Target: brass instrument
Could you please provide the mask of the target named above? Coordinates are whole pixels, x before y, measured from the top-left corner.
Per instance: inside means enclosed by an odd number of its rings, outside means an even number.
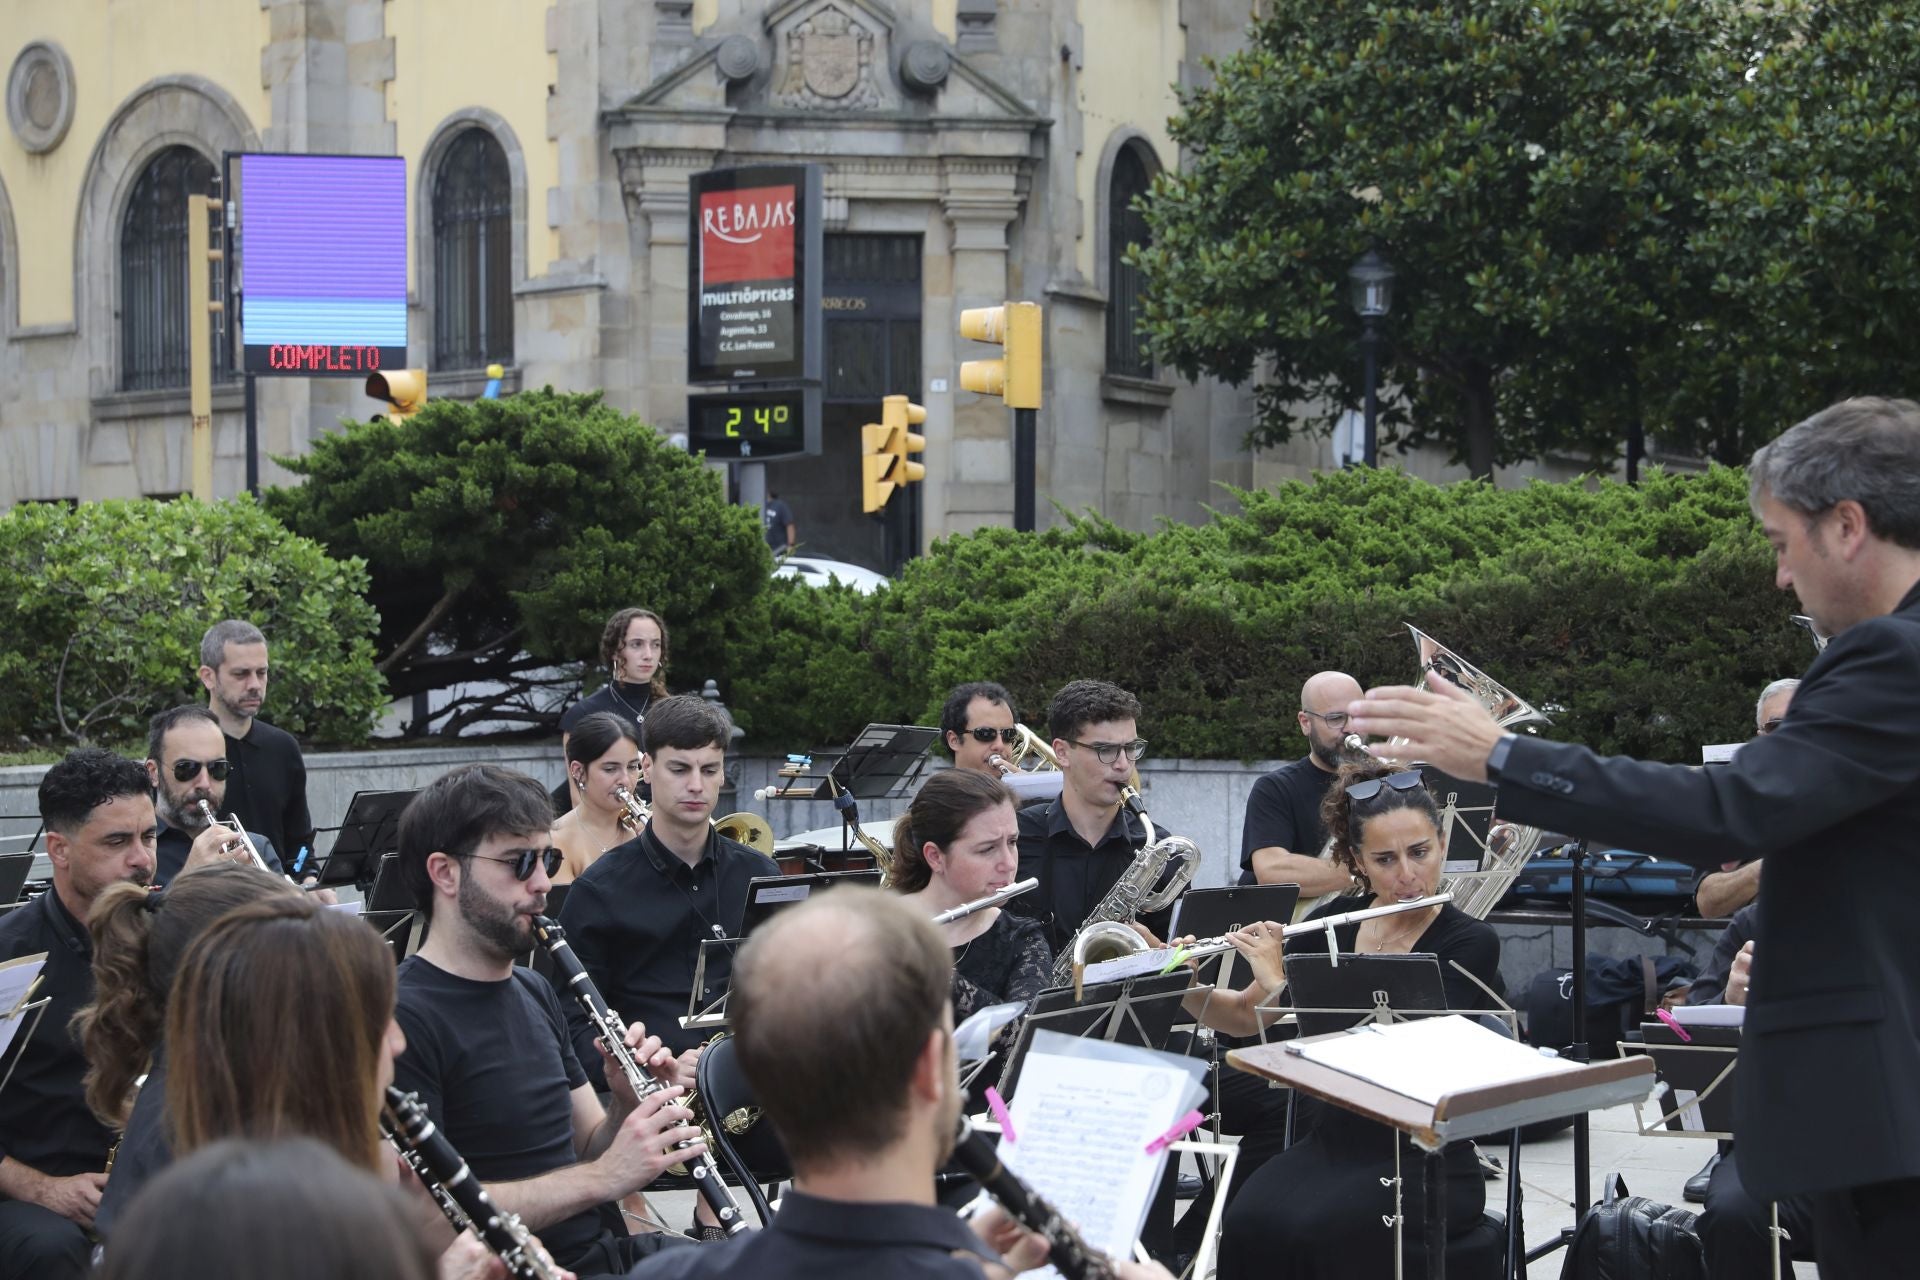
[[[713,827],[722,837],[747,846],[768,857],[773,857],[776,842],[772,828],[765,819],[749,811],[741,811],[713,820]]]
[[[1019,772],[1058,771],[1060,766],[1057,758],[1047,741],[1024,724],[1015,724],[1017,740],[1010,757],[995,752],[989,756],[988,762],[1003,777]]]
[[[259,870],[274,874],[267,864],[248,834],[236,819],[229,824],[221,824],[210,804],[204,798],[196,801],[208,826],[230,825],[237,835],[234,839],[222,843],[222,854],[230,857],[238,849],[244,849],[254,867]],[[290,876],[282,876],[290,884],[295,883]]]
[[[648,803],[640,799],[622,783],[614,788],[614,795],[622,810],[617,819],[618,825],[624,830],[636,836],[644,830],[651,818],[651,811]]]
[[[992,893],[949,909],[934,916],[931,921],[937,926],[948,924],[1002,903],[1030,891],[1038,886],[1039,878],[1029,878],[1008,885]]]
[[[1169,836],[1143,847],[1101,901],[1096,905],[1055,964],[1050,984],[1059,988],[1071,980],[1078,991],[1079,978],[1086,965],[1114,957],[1121,933],[1139,942],[1138,935],[1123,923],[1143,913],[1164,909],[1186,889],[1200,867],[1200,853],[1196,845],[1183,837]],[[1166,884],[1156,891],[1163,875],[1169,876]]]
[[[1790,619],[1792,623],[1805,629],[1816,649],[1816,654],[1823,652],[1831,638],[1822,633],[1814,619],[1808,615],[1792,615]]]

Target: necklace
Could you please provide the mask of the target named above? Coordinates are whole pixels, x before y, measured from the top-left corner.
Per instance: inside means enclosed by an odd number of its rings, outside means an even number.
[[[619,680],[615,677],[607,686],[609,693],[629,714],[639,724],[644,724],[644,713],[650,706],[652,696],[650,687],[639,708],[635,708],[619,691]]]
[[[1375,953],[1388,952],[1390,943],[1396,948],[1401,944],[1411,945],[1424,933],[1430,921],[1423,918],[1416,929],[1402,929],[1399,933],[1387,934],[1383,928],[1381,934],[1377,937],[1369,949]]]

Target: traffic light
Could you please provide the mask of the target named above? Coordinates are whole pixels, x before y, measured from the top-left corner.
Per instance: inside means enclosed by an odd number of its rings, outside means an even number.
[[[384,416],[397,425],[420,410],[427,401],[427,371],[423,369],[400,369],[373,373],[366,379],[365,390],[369,396],[386,402],[392,407]]]
[[[862,428],[863,456],[863,512],[874,513],[883,509],[894,491],[905,484],[922,480],[925,475],[925,466],[909,459],[908,454],[924,451],[925,437],[908,430],[925,422],[927,416],[924,407],[912,403],[903,395],[890,395],[883,399],[882,424],[865,424]]]
[[[1011,409],[1036,409],[1040,407],[1042,376],[1042,310],[1039,304],[1028,302],[1007,302],[1001,306],[962,310],[960,326],[963,338],[1004,346],[1004,359],[965,361],[961,366],[959,379],[963,389],[982,394],[1000,396]]]

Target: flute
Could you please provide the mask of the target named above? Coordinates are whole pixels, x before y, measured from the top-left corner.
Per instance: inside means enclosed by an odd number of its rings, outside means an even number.
[[[416,1095],[388,1086],[385,1094],[394,1120],[389,1134],[418,1158],[410,1166],[428,1171],[423,1180],[430,1189],[436,1186],[457,1208],[482,1241],[501,1259],[513,1280],[558,1280],[560,1270],[537,1244],[517,1216],[499,1209],[448,1139],[437,1128]],[[450,1213],[449,1221],[458,1225]]]
[[[1364,920],[1442,905],[1453,901],[1451,891],[1440,894],[1343,913],[1284,926],[1279,932],[1282,939],[1328,930]],[[1172,955],[1174,963],[1221,954],[1234,949],[1227,937],[1223,935],[1193,942],[1184,946],[1160,949],[1154,953]]]
[[[1091,1247],[1058,1209],[1003,1166],[996,1148],[962,1116],[953,1155],[956,1162],[992,1196],[1012,1218],[1048,1241],[1048,1260],[1068,1280],[1114,1280],[1115,1270],[1111,1259]]]
[[[609,1008],[566,939],[563,928],[546,916],[533,917],[533,934],[553,961],[565,984],[597,1031],[608,1052],[625,1075],[637,1098],[643,1099],[667,1087],[637,1062],[626,1042],[627,1025]],[[710,1152],[686,1162],[698,1192],[729,1236],[747,1230],[742,1213]],[[692,1146],[693,1138],[675,1144],[676,1151]]]
[[[1039,885],[1038,878],[1030,878],[1006,886],[984,897],[967,902],[935,915],[931,920],[936,926],[948,924],[1007,901],[1030,891]]]

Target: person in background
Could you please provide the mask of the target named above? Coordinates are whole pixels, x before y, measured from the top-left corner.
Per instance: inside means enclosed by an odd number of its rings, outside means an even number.
[[[578,720],[566,743],[568,786],[575,803],[553,823],[552,839],[565,858],[552,880],[557,885],[572,881],[609,850],[632,839],[635,833],[621,824],[627,812],[617,793],[623,787],[637,798],[641,776],[641,751],[637,734],[625,720],[610,713],[596,712]]]
[[[767,500],[762,510],[763,528],[768,545],[776,557],[791,553],[797,543],[797,529],[791,508],[776,493],[769,491]]]
[[[644,742],[644,720],[656,701],[669,697],[665,676],[669,660],[668,635],[664,619],[651,609],[631,607],[616,611],[605,623],[599,645],[600,659],[610,675],[607,683],[570,706],[560,718],[563,756],[572,732],[584,716],[604,712],[618,716],[629,728],[635,740]],[[565,779],[551,793],[556,815],[566,813],[573,805],[573,791]],[[650,786],[643,776],[635,792],[641,800],[651,800]]]
[[[308,808],[306,768],[298,743],[292,735],[258,718],[269,681],[268,647],[263,633],[253,623],[227,619],[209,628],[201,640],[198,677],[208,693],[208,705],[225,737],[223,754],[231,769],[226,785],[226,807],[245,829],[262,834],[282,856],[287,872],[302,880],[313,859],[315,828]]]

